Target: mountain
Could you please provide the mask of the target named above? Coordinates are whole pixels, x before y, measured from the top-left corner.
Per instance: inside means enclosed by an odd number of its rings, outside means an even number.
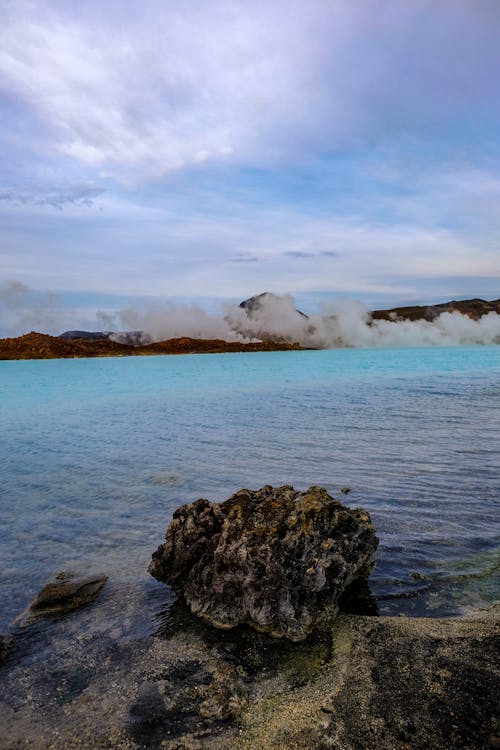
[[[426,320],[431,321],[444,312],[458,312],[471,318],[478,319],[482,316],[492,312],[500,313],[500,299],[492,301],[487,301],[477,298],[468,300],[447,302],[429,306],[410,306],[393,308],[385,310],[376,310],[371,313],[372,319],[401,320]]]
[[[263,310],[265,306],[272,304],[283,304],[283,297],[274,294],[269,292],[265,292],[247,299],[240,303],[239,307],[245,310],[250,317],[255,317],[259,311]],[[308,319],[310,317],[296,308],[294,308],[295,312],[304,318]]]

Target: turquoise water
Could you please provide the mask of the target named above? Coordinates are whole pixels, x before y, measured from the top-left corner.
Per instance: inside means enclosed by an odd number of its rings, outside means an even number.
[[[343,485],[352,489],[345,502],[368,509],[381,539],[372,587],[382,613],[450,615],[490,602],[498,593],[500,347],[378,349],[0,362],[1,436],[0,530],[0,630],[5,629],[55,570],[106,570],[113,588],[139,583],[153,596],[165,590],[145,573],[151,554],[163,537],[174,508],[199,497],[219,502],[243,486],[252,488],[289,483],[302,490],[311,484],[323,484],[337,497]]]

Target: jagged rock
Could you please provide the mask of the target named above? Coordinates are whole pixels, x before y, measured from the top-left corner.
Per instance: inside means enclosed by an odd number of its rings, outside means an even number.
[[[221,504],[214,504],[202,499],[177,509],[167,532],[165,542],[154,554],[148,571],[157,579],[170,584],[183,595],[192,612],[204,618],[217,627],[229,628],[246,623],[275,637],[286,637],[292,640],[302,640],[316,627],[337,614],[339,597],[353,581],[368,577],[374,565],[374,554],[378,543],[368,514],[362,509],[350,510],[329,495],[324,488],[312,486],[303,494],[286,485],[278,488],[267,486],[258,491],[243,489]]]
[[[53,580],[46,584],[37,596],[20,616],[15,620],[22,626],[26,626],[41,617],[64,614],[89,604],[96,599],[108,578],[105,574],[97,574],[93,576],[76,577],[61,571]]]

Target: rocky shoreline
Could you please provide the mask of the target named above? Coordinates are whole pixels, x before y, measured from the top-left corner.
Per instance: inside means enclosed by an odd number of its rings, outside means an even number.
[[[0,747],[4,750],[369,750],[483,750],[500,747],[500,610],[496,605],[463,618],[442,619],[376,616],[368,598],[359,597],[371,569],[377,541],[367,513],[360,509],[350,510],[317,486],[300,493],[287,486],[240,491],[219,505],[200,500],[178,509],[168,529],[165,542],[154,555],[150,569],[155,577],[173,584],[177,592],[151,579],[122,587],[102,574],[79,577],[64,572],[55,577],[29,606],[11,635],[0,636]]]
[[[500,619],[495,609],[478,613],[474,618],[441,619],[340,615],[331,628],[295,645],[241,627],[236,631],[218,631],[189,617],[178,606],[173,622],[146,638],[116,642],[86,630],[83,613],[75,613],[71,637],[45,645],[41,659],[25,648],[21,660],[14,649],[0,668],[0,745],[3,750],[74,750],[78,749],[153,750],[308,750],[439,750],[457,748],[480,750],[500,747],[500,729],[498,721]]]

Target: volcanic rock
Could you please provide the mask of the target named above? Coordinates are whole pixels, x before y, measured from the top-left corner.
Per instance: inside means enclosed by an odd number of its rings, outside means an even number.
[[[166,534],[166,540],[153,555],[149,571],[156,579],[172,585],[183,596],[191,611],[218,627],[228,629],[244,623],[275,637],[286,637],[295,641],[304,639],[313,629],[320,626],[337,614],[339,597],[354,580],[367,579],[374,565],[374,555],[378,542],[368,514],[362,509],[351,510],[329,495],[323,487],[312,486],[305,492],[298,492],[290,485],[275,488],[266,486],[256,492],[244,488],[224,502],[217,504],[201,499],[177,509]]]

